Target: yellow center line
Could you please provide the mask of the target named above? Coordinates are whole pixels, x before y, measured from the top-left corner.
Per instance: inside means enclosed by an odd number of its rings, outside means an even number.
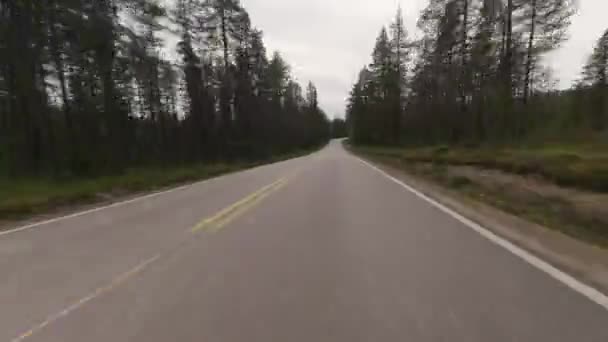
[[[211,217],[203,220],[191,229],[191,233],[196,233],[203,230],[213,233],[217,232],[229,223],[242,215],[269,195],[283,187],[288,182],[288,178],[282,178],[277,181],[260,189],[217,213]]]
[[[192,228],[191,232],[194,233],[204,229],[215,234],[235,219],[241,216],[265,198],[285,186],[289,181],[288,177],[284,177],[271,184],[270,184],[251,194],[219,212],[212,217],[204,220]],[[90,294],[57,313],[49,316],[43,321],[19,336],[11,340],[11,342],[22,342],[64,317],[104,294],[112,291],[122,284],[142,271],[161,257],[160,254],[145,261],[126,272],[116,277],[108,284],[98,288]],[[296,172],[289,178],[295,178]]]
[[[286,180],[279,183],[270,189],[254,199],[253,201],[247,203],[238,209],[233,213],[224,219],[217,222],[211,227],[207,230],[211,233],[216,233],[223,229],[227,225],[240,217],[261,202],[267,197],[279,190],[289,182]]]

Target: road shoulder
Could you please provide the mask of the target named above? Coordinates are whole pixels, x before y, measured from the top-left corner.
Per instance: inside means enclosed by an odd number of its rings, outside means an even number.
[[[604,293],[608,293],[608,251],[599,247],[590,245],[558,232],[505,212],[487,204],[472,199],[461,194],[456,191],[446,188],[377,159],[358,155],[376,166],[389,175],[409,185],[429,197],[469,219],[477,223],[503,238],[524,249],[561,270]]]
[[[189,175],[183,179],[171,180],[169,176],[158,183],[145,184],[139,189],[121,189],[115,193],[111,191],[103,193],[93,191],[90,198],[66,201],[62,199],[58,201],[51,199],[46,199],[39,205],[28,207],[22,212],[8,216],[4,215],[0,207],[0,235],[7,234],[71,217],[79,216],[104,209],[134,202],[166,193],[187,188],[193,185],[217,179],[241,172],[249,172],[261,168],[309,156],[321,150],[324,146],[314,149],[277,156],[269,160],[253,162],[246,164],[222,165],[213,172]]]

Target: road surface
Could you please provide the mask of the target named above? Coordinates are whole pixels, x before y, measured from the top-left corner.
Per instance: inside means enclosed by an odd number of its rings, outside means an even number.
[[[263,342],[450,341],[484,342],[519,341],[608,341],[608,310],[490,240],[348,154],[337,141],[316,154],[221,177],[213,180],[0,235],[0,341],[91,342],[146,341]]]

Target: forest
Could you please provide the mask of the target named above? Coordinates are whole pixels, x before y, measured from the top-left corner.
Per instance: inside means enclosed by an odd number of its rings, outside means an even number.
[[[246,10],[238,0],[182,0],[170,1],[136,0],[0,0],[0,155],[0,178],[41,178],[69,179],[121,174],[135,167],[166,167],[223,162],[264,160],[278,155],[318,147],[330,138],[330,122],[319,106],[317,90],[312,82],[302,87],[290,73],[289,65],[278,52],[269,55],[264,44],[262,31],[254,26]],[[175,39],[175,46],[166,46]],[[166,51],[176,51],[174,56]]]
[[[608,28],[597,40],[594,47],[589,49],[587,62],[581,66],[579,78],[567,89],[561,89],[545,58],[569,39],[581,39],[570,35],[568,30],[577,11],[577,4],[570,0],[430,0],[417,21],[417,33],[407,32],[400,10],[388,27],[381,28],[372,53],[372,62],[361,70],[357,81],[352,88],[347,108],[349,143],[355,152],[404,171],[410,176],[442,188],[460,201],[490,206],[597,245],[608,246],[608,217],[606,211],[608,186]]]
[[[351,141],[358,144],[396,146],[437,146],[444,145],[469,147],[492,146],[534,146],[552,144],[592,144],[600,146],[608,141],[608,29],[597,41],[595,49],[590,51],[587,64],[582,66],[580,79],[569,89],[558,89],[552,70],[544,66],[543,57],[569,39],[568,29],[577,8],[573,0],[431,0],[417,21],[418,34],[416,39],[406,30],[400,9],[390,26],[381,28],[373,50],[371,64],[362,69],[348,101],[347,114]]]

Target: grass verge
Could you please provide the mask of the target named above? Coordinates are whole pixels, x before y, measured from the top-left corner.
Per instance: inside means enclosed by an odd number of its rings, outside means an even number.
[[[311,149],[282,155],[266,160],[254,162],[245,162],[202,164],[176,167],[158,168],[137,168],[131,169],[120,175],[99,177],[88,179],[80,179],[60,182],[48,179],[38,179],[0,180],[0,220],[14,220],[29,216],[48,212],[65,207],[109,201],[135,193],[158,190],[172,186],[211,178],[224,174],[238,171],[261,165],[289,159],[312,153],[315,149]]]
[[[601,148],[597,146],[555,146],[539,148],[481,148],[477,149],[457,148],[450,148],[446,146],[408,149],[372,147],[357,148],[359,152],[399,159],[409,162],[420,162],[438,164],[473,166],[483,168],[499,170],[520,175],[535,175],[561,186],[565,186],[600,192],[608,192],[608,153],[605,148]]]
[[[498,181],[494,184],[487,181],[493,177],[476,177],[474,172],[463,176],[462,172],[457,172],[460,165],[474,166],[481,174],[484,166],[489,165],[486,161],[453,159],[459,153],[466,152],[452,152],[449,157],[445,157],[447,152],[439,152],[445,156],[437,159],[428,159],[432,153],[431,149],[403,151],[404,150],[373,148],[351,148],[353,152],[380,163],[404,170],[409,174],[432,182],[463,196],[467,199],[488,204],[499,209],[586,242],[604,248],[608,248],[608,221],[605,214],[606,210],[601,215],[580,209],[578,201],[586,196],[578,196],[571,198],[557,197],[550,193],[534,192],[528,190],[530,178],[519,177],[521,181],[506,185]],[[576,193],[588,194],[593,198],[604,198],[608,195],[594,194],[590,192],[575,190]],[[471,158],[475,151],[468,151],[466,156]],[[525,172],[512,172],[517,175],[529,174]],[[479,154],[487,159],[486,151]],[[502,171],[513,169],[496,167]],[[536,157],[541,159],[545,157],[541,155]],[[519,155],[516,151],[511,155]],[[420,158],[410,156],[425,156]]]

